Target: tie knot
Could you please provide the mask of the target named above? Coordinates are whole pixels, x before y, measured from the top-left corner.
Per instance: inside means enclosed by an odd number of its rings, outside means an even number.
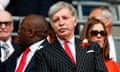
[[[65,40],[64,43],[67,44],[70,42],[67,40]]]
[[[3,43],[2,46],[2,48],[4,52],[3,57],[3,61],[7,60],[10,54],[10,50],[8,44],[7,43]]]
[[[3,43],[2,46],[3,49],[8,49],[9,47],[7,43]]]

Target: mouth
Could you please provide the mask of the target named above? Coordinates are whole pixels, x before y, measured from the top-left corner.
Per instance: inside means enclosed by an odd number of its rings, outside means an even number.
[[[8,32],[6,32],[0,31],[0,33],[4,33],[2,34],[6,33]]]
[[[58,30],[58,31],[63,33],[64,32],[68,29],[64,28],[61,28],[59,29]]]
[[[96,40],[97,43],[101,43],[103,41],[99,40]]]
[[[7,30],[5,29],[0,29],[0,32],[7,32]]]

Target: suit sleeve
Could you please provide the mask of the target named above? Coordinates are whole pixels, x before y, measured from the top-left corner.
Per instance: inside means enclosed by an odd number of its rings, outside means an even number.
[[[35,62],[36,70],[35,68],[36,72],[50,72],[50,71],[46,62],[44,55],[41,53],[43,52],[37,51],[35,55]]]
[[[95,60],[96,58],[95,63],[96,69],[97,71],[95,72],[108,72],[106,67],[104,63],[104,61],[102,55],[100,51],[100,47],[96,42],[95,47]]]

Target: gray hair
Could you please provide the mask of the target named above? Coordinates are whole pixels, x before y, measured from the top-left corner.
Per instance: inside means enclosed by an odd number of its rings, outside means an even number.
[[[101,7],[103,17],[106,18],[111,18],[112,20],[112,14],[111,10],[110,10],[107,8]]]
[[[50,18],[51,20],[51,18],[55,13],[61,9],[66,7],[67,8],[71,10],[69,11],[71,11],[73,16],[77,19],[76,11],[74,7],[70,4],[66,2],[62,1],[60,1],[56,3],[51,6],[49,10],[48,14]]]

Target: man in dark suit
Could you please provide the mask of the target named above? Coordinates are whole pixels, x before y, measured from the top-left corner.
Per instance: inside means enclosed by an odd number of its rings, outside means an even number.
[[[11,57],[6,63],[7,67],[6,68],[6,72],[15,72],[13,71],[18,72],[35,72],[35,60],[34,56],[35,52],[43,47],[48,45],[49,44],[46,39],[49,28],[48,23],[43,16],[35,14],[31,14],[31,15],[26,16],[23,20],[20,26],[18,33],[18,42],[21,47],[22,45],[22,48],[15,52],[13,56],[11,56]],[[26,60],[27,61],[21,59],[25,59],[23,56],[25,56],[26,49],[27,50],[29,50],[28,55],[27,53]],[[25,62],[25,64],[22,63]],[[22,64],[24,65],[21,65]]]
[[[5,66],[4,61],[5,63],[8,59],[13,53],[13,52],[17,51],[15,50],[19,48],[20,47],[16,45],[18,44],[13,43],[12,40],[11,34],[12,34],[14,27],[12,16],[8,11],[2,10],[0,12],[0,56],[1,54],[0,59],[0,65],[3,65],[0,67],[0,69],[1,67],[0,72],[4,72],[1,70],[4,70]]]
[[[26,16],[22,23],[18,32],[18,36],[20,45],[24,48],[27,49],[25,48],[30,48],[30,52],[29,52],[27,57],[27,61],[23,69],[24,70],[19,71],[18,69],[20,65],[21,58],[19,57],[17,61],[16,72],[22,72],[20,71],[25,72],[35,72],[35,67],[34,54],[35,52],[44,46],[45,46],[44,43],[47,43],[43,41],[47,40],[46,39],[49,28],[48,23],[43,16],[38,15],[34,14]],[[20,55],[22,56],[25,51]],[[48,43],[46,45],[47,47]]]
[[[107,72],[105,65],[104,65],[100,51],[100,49],[99,45],[90,41],[89,41],[86,39],[82,41],[80,39],[76,38],[74,34],[75,28],[75,27],[77,24],[76,14],[75,10],[72,5],[69,4],[65,2],[58,2],[52,6],[49,11],[49,16],[51,24],[56,34],[57,39],[56,40],[55,42],[46,47],[41,49],[42,50],[37,51],[35,56],[36,60],[36,72]]]

